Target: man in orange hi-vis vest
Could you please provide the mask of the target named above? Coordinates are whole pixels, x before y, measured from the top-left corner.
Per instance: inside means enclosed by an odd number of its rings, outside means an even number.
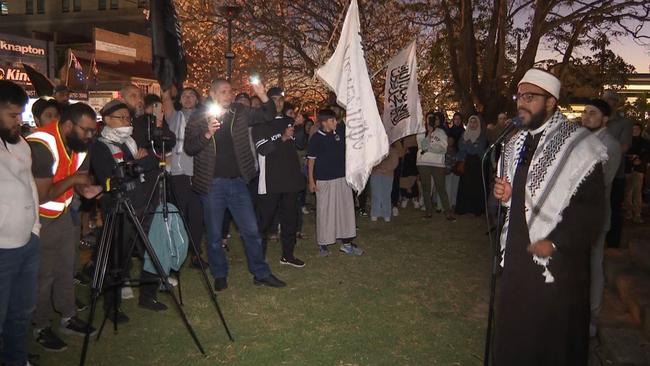
[[[34,316],[35,329],[34,334],[36,341],[48,351],[63,351],[67,346],[52,329],[51,322],[57,310],[61,315],[59,331],[64,334],[84,336],[86,329],[86,323],[77,317],[73,281],[75,257],[75,249],[80,237],[79,228],[74,227],[68,208],[73,199],[74,191],[87,198],[93,198],[101,192],[101,187],[92,184],[87,172],[86,153],[94,135],[96,127],[96,114],[90,106],[80,103],[68,106],[59,121],[40,128],[27,137],[32,153],[32,172],[34,176],[40,202],[39,213],[42,226],[41,233],[39,283],[37,306]]]

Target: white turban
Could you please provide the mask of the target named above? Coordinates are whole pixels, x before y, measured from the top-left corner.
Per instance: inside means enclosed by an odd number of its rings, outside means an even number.
[[[543,89],[549,93],[557,99],[559,99],[560,95],[561,82],[557,77],[550,73],[536,68],[531,68],[533,69],[528,70],[524,76],[518,84],[527,83],[535,85]]]

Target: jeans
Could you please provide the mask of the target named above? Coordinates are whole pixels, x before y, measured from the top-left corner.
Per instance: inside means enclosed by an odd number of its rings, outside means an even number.
[[[224,213],[226,209],[230,211],[244,242],[245,249],[249,271],[258,279],[264,279],[271,274],[270,268],[264,258],[261,237],[259,233],[255,212],[247,184],[242,178],[214,178],[208,195],[201,196],[207,233],[207,249],[211,272],[214,278],[226,278],[228,274],[228,264],[222,244],[222,229]]]
[[[37,298],[37,284],[39,265],[39,238],[33,233],[28,243],[20,248],[8,249],[0,249],[0,331],[2,342],[2,352],[1,361],[3,365],[11,366],[18,365],[24,366],[27,362],[27,335],[32,313],[35,307]]]
[[[393,182],[393,176],[389,176],[374,174],[370,176],[371,202],[371,217],[381,217],[388,220],[390,219],[392,214],[391,193]]]

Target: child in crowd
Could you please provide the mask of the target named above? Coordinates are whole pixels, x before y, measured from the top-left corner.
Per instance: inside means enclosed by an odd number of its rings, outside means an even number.
[[[323,109],[318,112],[318,121],[322,127],[310,138],[307,157],[308,163],[309,188],[311,192],[316,193],[317,203],[317,242],[320,248],[320,256],[329,256],[328,245],[335,244],[338,238],[343,242],[339,251],[352,255],[362,255],[364,251],[351,241],[356,237],[356,229],[353,192],[347,183],[345,177],[346,156],[345,123],[337,124],[335,112],[330,109]]]

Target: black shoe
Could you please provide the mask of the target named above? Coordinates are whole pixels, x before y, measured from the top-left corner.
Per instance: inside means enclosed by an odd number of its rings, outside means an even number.
[[[138,305],[140,307],[148,310],[157,311],[164,311],[168,309],[168,307],[164,304],[155,299],[140,299]]]
[[[78,312],[81,312],[87,309],[88,307],[87,305],[77,298],[75,298],[75,302],[76,306]]]
[[[288,265],[293,266],[299,268],[305,267],[305,263],[301,260],[295,257],[288,258],[283,256],[280,260],[280,264]]]
[[[60,339],[53,331],[51,327],[47,327],[42,329],[35,329],[34,334],[37,343],[43,347],[46,351],[55,352],[61,352],[67,350],[67,344]]]
[[[119,324],[123,324],[129,322],[129,317],[120,309],[119,308],[116,314],[112,309],[106,311],[107,318],[113,322],[114,323]]]
[[[276,277],[272,274],[271,273],[268,277],[261,279],[254,278],[254,284],[260,286],[265,286],[278,288],[285,287],[286,285],[287,284]]]
[[[76,316],[74,316],[65,321],[61,318],[61,326],[59,327],[59,331],[64,334],[68,335],[85,336],[87,331],[89,332],[90,336],[92,336],[96,333],[96,329],[94,327],[90,326],[84,321],[80,319]]]
[[[215,278],[214,281],[214,289],[219,292],[220,291],[222,291],[228,288],[227,278],[225,277],[221,278]]]
[[[198,269],[205,268],[209,268],[209,263],[199,256],[200,257],[196,257],[194,255],[191,259],[190,266],[193,268]],[[201,268],[201,263],[204,266],[202,267]]]

